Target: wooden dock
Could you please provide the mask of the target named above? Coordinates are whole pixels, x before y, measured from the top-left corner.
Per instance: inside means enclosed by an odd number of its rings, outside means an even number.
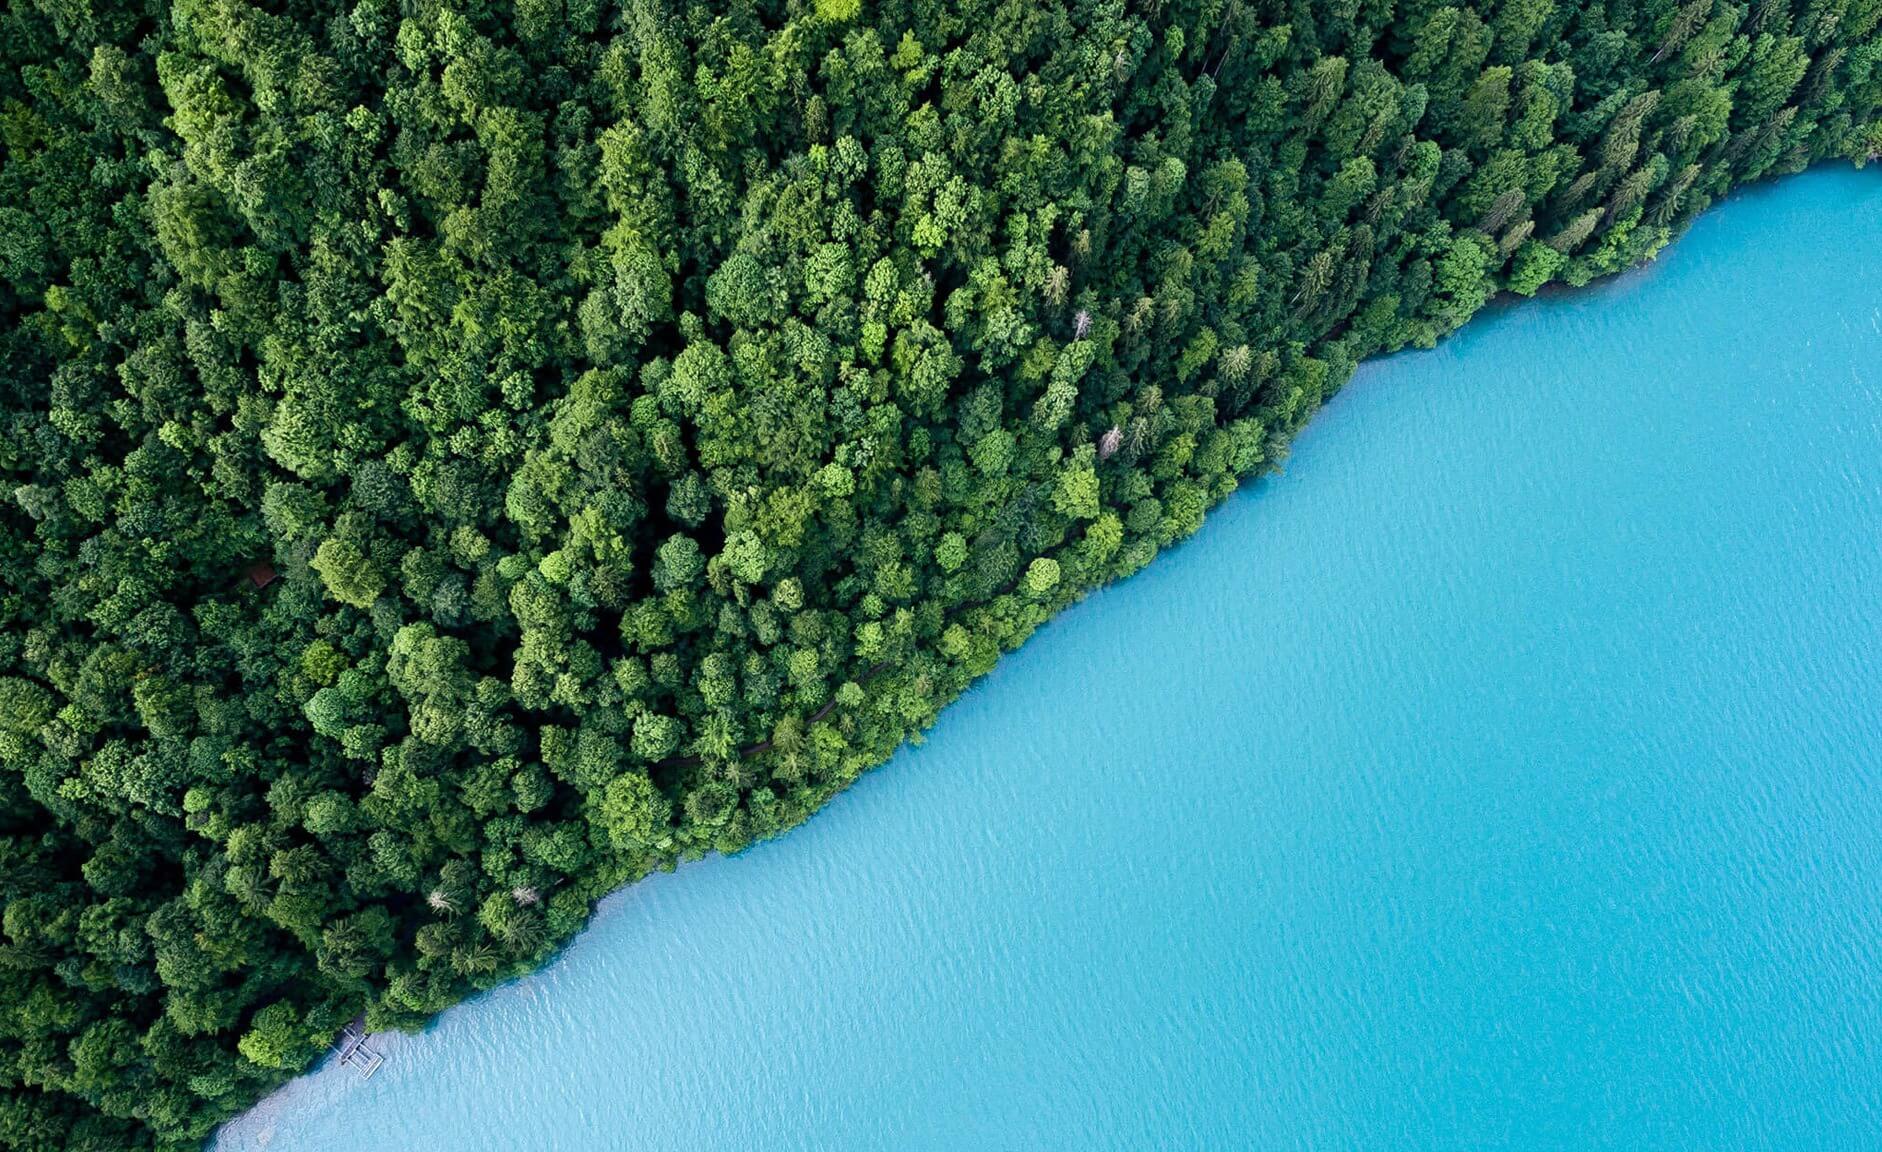
[[[340,1062],[356,1069],[362,1080],[369,1079],[384,1063],[384,1057],[369,1045],[369,1037],[362,1017],[348,1024],[337,1042]]]

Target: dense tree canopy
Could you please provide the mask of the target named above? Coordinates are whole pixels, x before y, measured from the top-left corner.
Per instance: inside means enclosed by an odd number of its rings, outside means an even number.
[[[1497,294],[1582,282],[1649,257],[1734,183],[1882,151],[1882,0],[357,0],[9,0],[0,37],[0,1146],[24,1149],[186,1148],[314,1057],[351,1016],[403,1027],[541,962],[615,885],[791,827],[896,747],[1056,610],[1197,529],[1210,505],[1284,457],[1291,436],[1366,355],[1436,341]]]

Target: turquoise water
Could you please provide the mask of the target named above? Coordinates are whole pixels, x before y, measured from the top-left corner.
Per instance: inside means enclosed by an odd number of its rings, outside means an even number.
[[[783,840],[653,879],[606,901],[592,928],[549,970],[445,1015],[424,1037],[381,1039],[389,1062],[370,1082],[334,1067],[294,1084],[221,1133],[221,1152],[990,1149],[1882,1149],[1882,176],[1838,168],[1748,193],[1707,216],[1655,265],[1586,291],[1485,316],[1437,350],[1369,364],[1300,439],[1286,474],[1231,499],[1195,539],[1062,616],[945,714],[932,733]]]

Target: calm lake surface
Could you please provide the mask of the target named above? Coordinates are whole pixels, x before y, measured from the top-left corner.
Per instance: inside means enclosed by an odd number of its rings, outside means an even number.
[[[370,1082],[333,1066],[296,1083],[221,1132],[220,1152],[520,1152],[1042,1149],[1882,1149],[1882,174],[1835,168],[1749,192],[1709,214],[1654,266],[1587,290],[1488,314],[1436,350],[1369,364],[1299,440],[1286,474],[1234,497],[1191,542],[1062,616],[946,713],[931,734],[783,840],[655,878],[606,902],[591,929],[550,969],[447,1014],[422,1038],[380,1038],[388,1063]]]

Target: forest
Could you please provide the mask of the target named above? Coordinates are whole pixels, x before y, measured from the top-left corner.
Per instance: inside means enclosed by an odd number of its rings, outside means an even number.
[[[0,1147],[37,1150],[186,1149],[316,1059],[350,1019],[400,1029],[540,964],[580,929],[598,897],[645,874],[786,831],[887,756],[1058,610],[1194,532],[1214,503],[1285,460],[1291,438],[1366,356],[1436,342],[1497,296],[1583,283],[1650,258],[1731,187],[1825,161],[1882,157],[1881,0],[57,0],[8,0],[0,26]]]

